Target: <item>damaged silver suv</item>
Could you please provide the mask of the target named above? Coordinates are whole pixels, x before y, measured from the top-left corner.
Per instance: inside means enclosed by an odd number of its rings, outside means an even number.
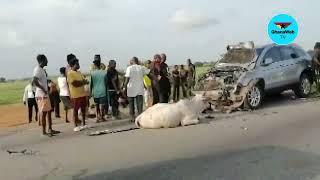
[[[211,70],[199,78],[197,85],[197,92],[204,92],[211,99],[211,103],[218,109],[229,111],[239,108],[244,105],[252,109],[256,109],[262,104],[265,93],[280,93],[286,90],[292,89],[298,97],[307,97],[311,92],[311,88],[313,81],[313,72],[311,66],[312,59],[302,48],[295,44],[282,46],[281,45],[271,44],[255,48],[253,42],[241,43],[236,45],[228,46],[227,51]]]

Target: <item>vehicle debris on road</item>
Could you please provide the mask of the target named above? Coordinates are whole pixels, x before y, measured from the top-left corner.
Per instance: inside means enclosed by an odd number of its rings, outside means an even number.
[[[38,152],[34,151],[31,150],[29,152],[27,149],[23,149],[25,150],[17,151],[11,150],[7,150],[7,152],[9,155],[14,154],[31,155],[34,155]]]

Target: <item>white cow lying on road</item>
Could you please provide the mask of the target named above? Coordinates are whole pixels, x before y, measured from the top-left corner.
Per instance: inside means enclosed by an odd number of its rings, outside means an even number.
[[[177,103],[173,104],[157,104],[147,109],[147,110],[137,117],[135,122],[138,127],[142,128],[151,129],[168,128],[172,128],[177,127],[181,125],[184,126],[198,124],[199,122],[198,117],[205,108],[206,106],[205,98],[201,95],[197,95],[190,100],[182,100]]]

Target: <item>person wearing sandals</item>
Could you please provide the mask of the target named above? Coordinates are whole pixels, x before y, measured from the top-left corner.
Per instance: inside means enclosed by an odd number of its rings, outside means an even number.
[[[36,88],[35,96],[39,110],[40,114],[40,118],[39,122],[41,121],[42,130],[42,134],[50,137],[55,134],[59,133],[59,131],[56,131],[52,129],[52,121],[50,113],[52,109],[49,97],[48,86],[48,80],[47,75],[44,69],[45,65],[46,67],[48,63],[48,61],[45,55],[41,54],[37,56],[38,66],[36,66],[33,72],[33,83],[31,84],[34,84]],[[46,116],[48,120],[48,133],[46,130]]]

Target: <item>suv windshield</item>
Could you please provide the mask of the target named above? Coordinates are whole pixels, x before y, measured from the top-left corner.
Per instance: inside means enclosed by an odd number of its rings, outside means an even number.
[[[251,62],[255,56],[255,51],[251,49],[231,49],[225,54],[223,56],[220,62],[223,63],[238,63],[243,64]]]

